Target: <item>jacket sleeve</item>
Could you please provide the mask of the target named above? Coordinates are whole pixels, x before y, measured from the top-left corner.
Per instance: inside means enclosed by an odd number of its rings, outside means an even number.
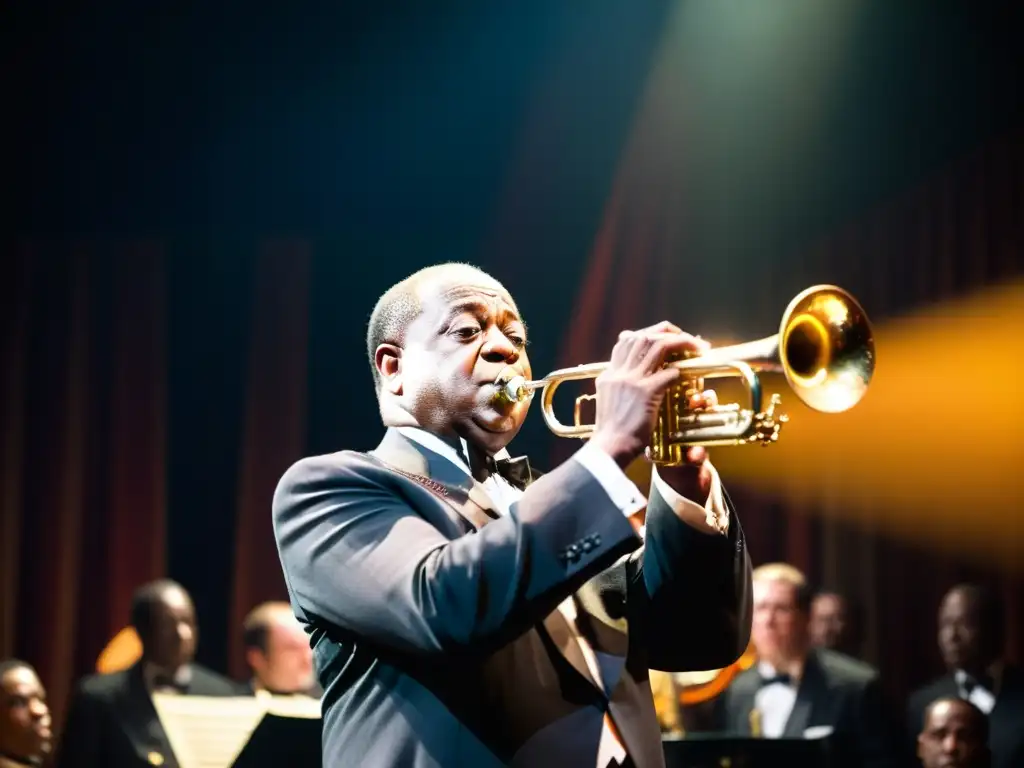
[[[627,633],[630,662],[652,669],[671,672],[719,669],[732,663],[748,648],[752,617],[751,566],[740,521],[724,489],[722,498],[729,511],[730,526],[726,535],[704,533],[681,521],[657,491],[653,485],[646,513],[645,545],[591,580],[579,592],[586,612],[608,626]]]
[[[296,604],[309,617],[317,617],[359,637],[408,653],[483,652],[518,635],[541,620],[584,581],[640,545],[636,533],[593,475],[573,458],[529,486],[510,514],[453,541],[424,518],[397,489],[394,476],[357,453],[304,459],[289,469],[278,485],[273,504],[274,530],[285,578]]]

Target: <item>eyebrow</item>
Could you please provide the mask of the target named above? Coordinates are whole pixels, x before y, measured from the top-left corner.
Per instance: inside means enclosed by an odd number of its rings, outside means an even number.
[[[480,313],[481,312],[490,312],[491,306],[482,301],[474,299],[467,299],[452,305],[449,309],[445,316],[445,320],[448,321],[460,314],[468,312]],[[517,310],[512,306],[502,306],[502,311],[513,318],[517,322],[525,326],[525,323],[519,315]]]

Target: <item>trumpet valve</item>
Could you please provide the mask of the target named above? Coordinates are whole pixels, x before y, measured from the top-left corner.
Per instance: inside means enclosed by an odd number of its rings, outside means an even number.
[[[753,432],[748,438],[749,443],[760,442],[763,447],[778,441],[781,428],[789,419],[788,415],[781,413],[776,414],[776,409],[781,403],[781,396],[773,393],[768,408],[764,411],[754,415]]]

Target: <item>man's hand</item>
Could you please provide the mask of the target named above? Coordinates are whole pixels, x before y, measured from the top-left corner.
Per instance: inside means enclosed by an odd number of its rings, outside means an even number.
[[[700,446],[688,447],[684,453],[685,463],[675,466],[658,466],[657,471],[660,478],[670,487],[682,496],[700,505],[704,505],[711,489],[713,475],[707,464],[707,450]],[[690,409],[705,408],[714,408],[717,404],[717,394],[712,390],[708,390],[690,398],[689,405]]]
[[[679,369],[663,367],[668,356],[706,351],[710,347],[706,342],[682,331],[671,323],[663,322],[642,330],[622,332],[612,352],[609,366],[596,380],[597,395],[595,429],[591,442],[606,452],[623,468],[643,453],[650,440],[666,389],[681,378]],[[694,460],[698,481],[704,452]]]

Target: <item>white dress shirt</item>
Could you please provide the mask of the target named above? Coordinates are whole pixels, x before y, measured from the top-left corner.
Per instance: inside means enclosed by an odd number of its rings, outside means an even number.
[[[957,670],[954,675],[958,690],[959,697],[968,701],[973,704],[985,714],[989,716],[996,703],[995,693],[979,683],[971,680],[969,675],[962,670]],[[968,684],[973,682],[973,686]]]
[[[647,500],[625,473],[609,455],[588,442],[572,457],[593,475],[614,503],[626,517],[631,517],[646,506]],[[651,478],[662,497],[680,517],[696,527],[702,522],[712,525],[712,519],[718,522],[716,529],[724,532],[728,527],[728,513],[722,501],[720,482],[716,471],[712,468],[713,475],[712,490],[704,507],[680,495],[660,478],[655,469]],[[592,676],[609,694],[621,674],[626,659],[613,655],[599,653],[580,637],[580,647]],[[463,457],[470,455],[466,441],[460,438],[462,455],[448,443],[427,431],[413,427],[399,427],[398,431],[409,439],[446,458],[472,478],[471,469]],[[491,473],[481,485],[497,507],[496,512],[505,516],[523,492],[495,473]],[[620,765],[628,755],[606,718],[595,766],[602,768]],[[571,625],[575,626],[576,606],[570,596],[557,607]],[[495,454],[494,459],[508,458],[508,452],[503,449]]]
[[[765,738],[781,738],[797,698],[797,682],[786,683],[775,681],[760,688],[754,695],[754,706],[760,715],[761,735]],[[757,664],[758,673],[765,679],[776,677],[778,673],[772,665],[762,661]]]

